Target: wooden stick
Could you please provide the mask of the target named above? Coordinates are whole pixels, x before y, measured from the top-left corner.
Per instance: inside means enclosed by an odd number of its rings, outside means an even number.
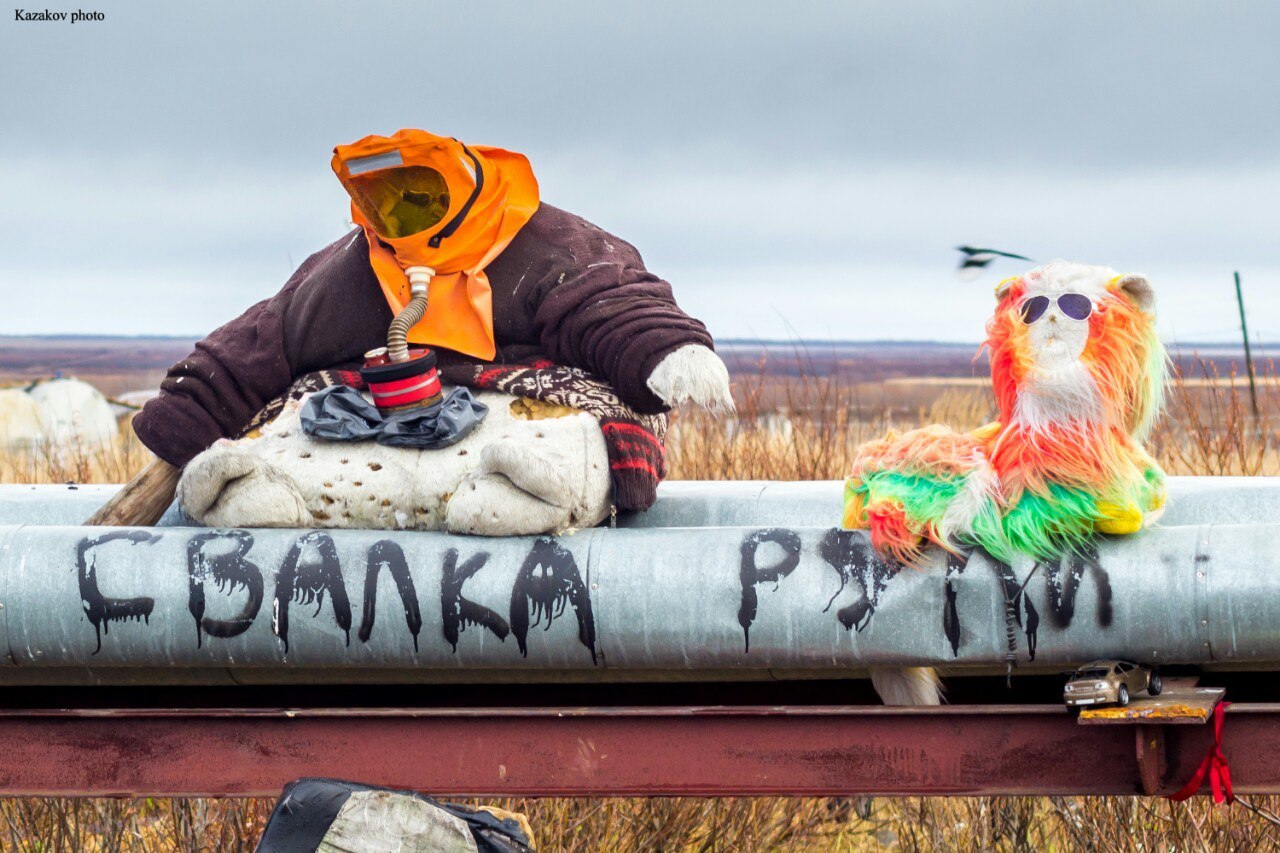
[[[174,499],[181,469],[158,459],[148,465],[84,523],[91,526],[152,526],[161,518]]]

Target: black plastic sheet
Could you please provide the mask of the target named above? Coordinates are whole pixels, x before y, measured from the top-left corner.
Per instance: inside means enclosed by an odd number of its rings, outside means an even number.
[[[374,441],[385,446],[425,449],[433,449],[447,447],[465,438],[487,415],[488,407],[474,398],[468,388],[454,387],[435,405],[413,410],[384,415],[354,388],[340,385],[329,387],[310,396],[302,408],[300,418],[303,431],[314,438],[332,441]]]

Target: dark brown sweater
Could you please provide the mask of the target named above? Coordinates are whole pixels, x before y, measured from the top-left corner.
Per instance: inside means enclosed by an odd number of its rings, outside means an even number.
[[[587,370],[611,384],[625,402],[644,414],[664,411],[665,405],[647,388],[646,381],[662,357],[685,344],[713,345],[705,326],[679,310],[669,284],[646,270],[637,249],[571,213],[544,204],[486,271],[492,288],[497,364],[543,355],[558,363]],[[180,467],[219,438],[234,436],[271,400],[286,391],[298,375],[359,360],[367,350],[383,345],[392,315],[370,266],[365,238],[358,229],[307,259],[276,296],[259,303],[197,344],[193,353],[170,369],[159,396],[146,405],[132,423],[141,441],[159,457]],[[472,360],[459,354],[439,350],[442,365]]]

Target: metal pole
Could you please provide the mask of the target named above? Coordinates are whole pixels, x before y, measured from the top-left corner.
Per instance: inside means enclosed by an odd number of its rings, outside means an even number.
[[[1251,398],[1252,409],[1255,419],[1259,416],[1259,410],[1256,391],[1255,371],[1247,329],[1247,324],[1242,295],[1240,276],[1239,272],[1235,270],[1234,275],[1235,287],[1240,316]]]

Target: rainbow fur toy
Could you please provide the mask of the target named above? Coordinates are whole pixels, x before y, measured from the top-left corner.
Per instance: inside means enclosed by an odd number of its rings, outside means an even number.
[[[1144,275],[1118,275],[1109,268],[1057,261],[1001,282],[996,291],[999,306],[987,325],[987,343],[1000,421],[963,435],[937,425],[866,443],[859,449],[845,490],[844,527],[869,529],[873,547],[882,554],[907,564],[918,563],[929,541],[953,551],[979,547],[1007,563],[1018,552],[1051,561],[1070,551],[1079,552],[1095,533],[1133,534],[1155,518],[1165,501],[1164,474],[1142,445],[1162,404],[1167,356],[1154,328],[1154,291]]]

